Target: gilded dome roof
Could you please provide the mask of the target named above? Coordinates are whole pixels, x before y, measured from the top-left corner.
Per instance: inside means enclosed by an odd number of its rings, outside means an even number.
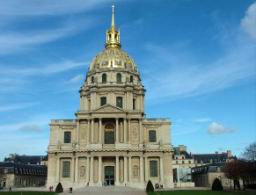
[[[121,49],[120,36],[120,31],[117,31],[115,26],[114,7],[113,5],[112,7],[112,15],[111,26],[109,30],[107,30],[106,35],[105,49],[95,57],[90,65],[90,67],[89,71],[95,71],[101,69],[106,69],[119,68],[124,69],[130,71],[137,71],[136,66],[133,59],[125,52]]]
[[[118,68],[125,69],[131,71],[136,71],[136,66],[133,59],[125,52],[120,48],[116,48],[114,47],[112,48],[107,48],[97,55],[93,60],[90,66],[90,71],[101,69],[112,68]]]

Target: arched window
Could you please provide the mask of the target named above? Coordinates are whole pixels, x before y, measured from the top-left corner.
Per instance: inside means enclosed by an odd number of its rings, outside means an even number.
[[[117,83],[121,83],[122,81],[122,77],[121,73],[117,73],[116,78]]]
[[[107,124],[105,125],[104,134],[104,143],[107,144],[113,144],[115,143],[115,139],[114,126],[111,124]]]
[[[106,83],[107,81],[107,76],[105,72],[103,75],[102,73],[102,83]]]
[[[133,76],[130,76],[130,83],[133,83]]]
[[[91,83],[94,83],[94,77],[92,75],[91,79]]]

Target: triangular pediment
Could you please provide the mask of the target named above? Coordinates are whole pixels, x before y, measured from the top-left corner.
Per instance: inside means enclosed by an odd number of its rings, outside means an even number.
[[[95,112],[100,113],[104,113],[108,112],[109,113],[114,113],[112,112],[116,113],[115,112],[121,113],[119,112],[124,112],[124,110],[120,108],[113,106],[109,104],[107,104],[95,110]]]

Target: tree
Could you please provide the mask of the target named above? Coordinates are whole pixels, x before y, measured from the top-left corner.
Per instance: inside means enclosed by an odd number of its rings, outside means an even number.
[[[154,188],[152,182],[149,180],[146,187],[146,191],[147,193],[150,192],[154,192]]]
[[[61,183],[58,183],[58,184],[55,190],[56,193],[62,193],[63,192],[63,188]]]
[[[245,148],[245,153],[244,151],[243,156],[246,158],[244,159],[251,160],[256,160],[256,141],[254,142]]]
[[[255,185],[256,183],[256,162],[251,161],[239,160],[234,160],[227,163],[226,164],[223,170],[226,177],[233,180],[234,184],[234,189],[236,189],[236,187],[240,190],[239,178],[243,180],[243,186],[246,187],[247,187],[252,184]]]
[[[245,163],[243,161],[239,160],[232,160],[234,161],[227,162],[223,170],[226,177],[233,180],[234,185],[234,189],[236,189],[236,186],[240,191],[240,188],[239,179],[243,177],[244,176],[246,171],[245,170]]]
[[[213,183],[212,186],[212,191],[223,191],[223,187],[221,181],[217,178],[216,178]]]

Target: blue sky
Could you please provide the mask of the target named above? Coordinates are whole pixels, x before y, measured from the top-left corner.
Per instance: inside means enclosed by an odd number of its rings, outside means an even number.
[[[121,40],[123,48],[134,58],[139,70],[146,89],[146,111],[147,117],[159,117],[170,118],[172,122],[172,138],[171,143],[175,145],[182,144],[187,145],[189,151],[196,153],[222,152],[231,149],[235,155],[240,155],[244,148],[256,139],[256,2],[251,0],[165,0],[159,1],[149,0],[139,1],[129,0],[115,1],[116,9],[116,22],[121,31]],[[0,2],[0,160],[10,153],[29,154],[45,154],[47,149],[49,132],[48,122],[55,118],[74,118],[74,112],[79,109],[79,95],[78,91],[84,80],[88,66],[94,56],[104,48],[105,31],[110,26],[111,6],[114,0],[78,0],[74,1],[66,0],[9,0]]]

